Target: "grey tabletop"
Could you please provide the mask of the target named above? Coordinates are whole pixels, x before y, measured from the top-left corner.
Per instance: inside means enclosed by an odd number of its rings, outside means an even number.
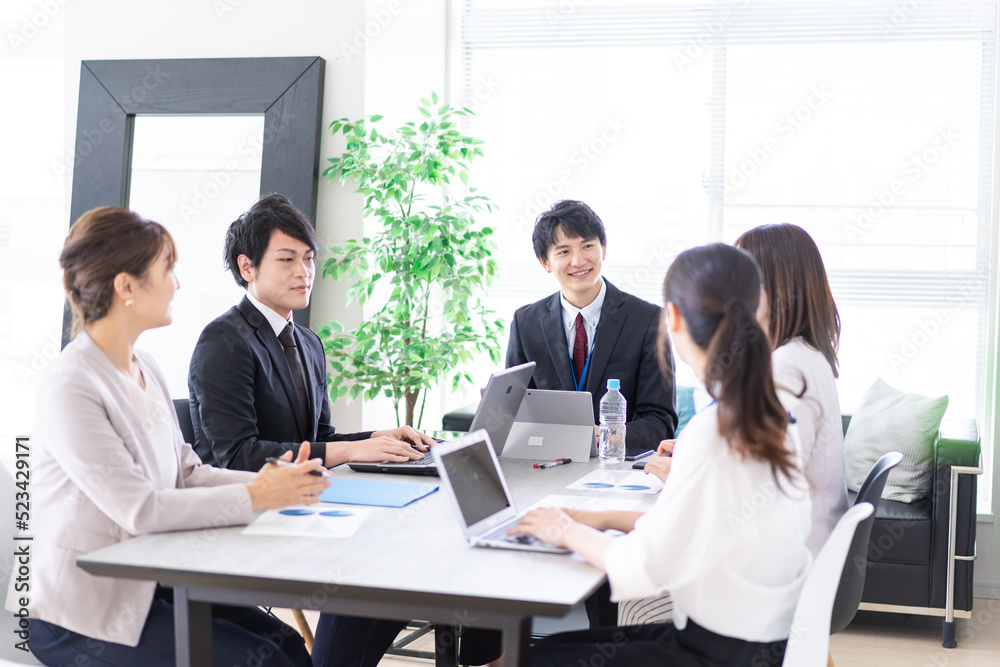
[[[144,535],[81,557],[77,564],[93,574],[160,581],[163,585],[278,592],[293,596],[302,608],[323,608],[316,599],[339,596],[421,605],[487,607],[495,612],[531,615],[561,616],[603,583],[604,574],[575,556],[544,554],[470,547],[463,536],[456,511],[443,489],[404,508],[376,508],[353,537],[342,539],[298,537],[286,538],[241,535],[238,527]],[[601,465],[596,462],[571,464],[543,470],[532,468],[532,461],[506,460],[501,463],[517,507],[524,508],[550,494],[581,495],[564,487]],[[334,470],[335,477],[359,476],[395,482],[438,482],[437,478],[356,473],[343,466]],[[627,470],[630,463],[604,467]]]

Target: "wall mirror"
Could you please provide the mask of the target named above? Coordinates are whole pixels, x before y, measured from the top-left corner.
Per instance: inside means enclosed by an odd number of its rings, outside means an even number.
[[[87,210],[102,205],[127,206],[165,225],[177,241],[179,258],[177,274],[182,286],[173,303],[173,325],[144,333],[139,345],[152,353],[165,373],[173,398],[188,396],[186,377],[190,354],[203,326],[236,303],[243,294],[222,265],[222,245],[226,227],[262,193],[282,192],[315,223],[324,61],[317,57],[292,58],[90,61],[82,62],[70,223]],[[63,345],[68,343],[71,321],[68,309],[64,317]],[[308,327],[309,308],[295,313],[295,321]]]

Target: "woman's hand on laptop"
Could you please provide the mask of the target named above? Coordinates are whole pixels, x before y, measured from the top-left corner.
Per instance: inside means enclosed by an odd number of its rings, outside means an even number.
[[[372,434],[372,440],[380,435],[402,441],[407,441],[411,443],[420,451],[427,451],[427,449],[435,444],[435,440],[422,432],[415,429],[411,426],[405,424],[404,426],[386,430],[376,431]]]
[[[576,521],[565,512],[555,508],[541,508],[530,511],[522,518],[520,523],[508,532],[509,534],[526,533],[555,546],[568,548],[581,555],[594,566],[604,570],[604,554],[613,537]]]
[[[566,536],[567,530],[576,523],[566,512],[557,508],[540,508],[527,512],[518,524],[506,532],[510,534],[526,533],[532,535],[538,539],[558,547],[567,547]]]

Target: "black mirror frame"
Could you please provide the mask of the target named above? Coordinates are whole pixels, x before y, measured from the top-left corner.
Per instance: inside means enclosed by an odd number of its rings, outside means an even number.
[[[280,192],[305,213],[315,227],[325,62],[321,57],[284,57],[274,58],[176,59],[152,60],[82,60],[76,135],[70,225],[86,211],[99,206],[128,206],[135,115],[264,115],[264,140],[261,171],[260,194]],[[69,342],[71,319],[68,303],[64,314],[63,347]],[[296,322],[308,327],[309,307],[295,313]]]

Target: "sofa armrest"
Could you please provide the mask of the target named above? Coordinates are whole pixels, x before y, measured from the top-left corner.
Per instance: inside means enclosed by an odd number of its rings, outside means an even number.
[[[931,587],[931,607],[945,607],[947,587],[948,548],[951,493],[951,470],[953,466],[978,466],[981,461],[981,444],[978,426],[974,419],[964,420],[947,420],[942,423],[939,436],[934,447],[934,467],[932,509],[933,530]],[[960,556],[972,556],[975,552],[976,527],[977,479],[975,475],[961,475],[958,480],[955,519],[955,553]],[[955,583],[956,609],[971,609],[973,563],[969,562],[957,565]]]

